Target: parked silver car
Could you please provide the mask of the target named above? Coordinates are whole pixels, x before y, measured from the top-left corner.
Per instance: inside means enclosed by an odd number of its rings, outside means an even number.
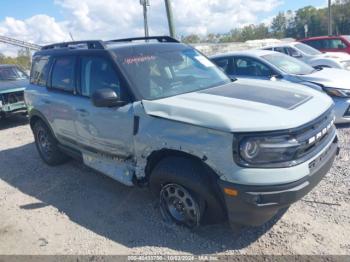
[[[335,104],[336,118],[336,123],[346,123],[350,122],[350,75],[348,71],[339,69],[329,68],[322,68],[316,69],[294,58],[278,52],[262,50],[250,50],[248,51],[242,51],[213,56],[211,59],[229,75],[234,78],[243,78],[267,80],[282,81],[286,81],[301,84],[325,92],[332,97]]]
[[[291,56],[304,62],[310,65],[315,68],[336,68],[341,69],[350,70],[350,55],[346,53],[323,53],[316,49],[308,45],[298,42],[292,42],[290,43],[285,43],[263,48],[263,50],[267,50],[279,52]]]

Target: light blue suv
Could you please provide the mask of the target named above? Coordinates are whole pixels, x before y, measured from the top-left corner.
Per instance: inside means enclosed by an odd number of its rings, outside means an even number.
[[[30,83],[24,94],[30,116],[30,122],[39,154],[48,165],[55,165],[63,163],[72,157],[82,160],[86,165],[128,186],[148,186],[159,199],[160,209],[165,219],[191,228],[201,224],[219,222],[228,218],[232,224],[259,225],[270,219],[281,209],[287,207],[308,193],[330,169],[338,151],[332,99],[320,92],[290,84],[288,89],[278,83],[259,81],[249,81],[233,82],[210,61],[194,49],[169,37],[151,37],[105,41],[85,41],[55,44],[44,47],[34,55]]]

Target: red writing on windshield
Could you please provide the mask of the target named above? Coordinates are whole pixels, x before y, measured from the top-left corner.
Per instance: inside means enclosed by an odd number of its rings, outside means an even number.
[[[135,64],[142,63],[142,62],[155,60],[157,58],[154,56],[137,56],[133,57],[127,58],[124,59],[124,63],[129,65],[131,64]]]

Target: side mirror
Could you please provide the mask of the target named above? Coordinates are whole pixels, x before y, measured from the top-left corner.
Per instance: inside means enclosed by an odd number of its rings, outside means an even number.
[[[123,103],[124,102],[120,101],[115,91],[109,88],[105,88],[103,89],[99,89],[94,92],[92,96],[92,103],[97,107],[113,107],[122,105]]]
[[[270,77],[270,79],[271,81],[275,81],[279,80],[283,78],[283,76],[278,74],[272,74]]]

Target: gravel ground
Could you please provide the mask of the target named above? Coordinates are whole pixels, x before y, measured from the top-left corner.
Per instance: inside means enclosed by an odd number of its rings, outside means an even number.
[[[0,254],[86,254],[93,255],[116,254],[195,254],[311,254],[350,254],[350,126],[343,126],[339,128],[341,152],[330,172],[318,186],[302,200],[292,206],[287,212],[265,225],[257,228],[246,228],[239,232],[232,232],[227,224],[203,227],[193,232],[185,228],[167,224],[162,221],[155,201],[147,190],[126,187],[85,167],[74,160],[60,167],[48,167],[42,162],[37,153],[29,126],[24,118],[13,118],[0,123]]]

